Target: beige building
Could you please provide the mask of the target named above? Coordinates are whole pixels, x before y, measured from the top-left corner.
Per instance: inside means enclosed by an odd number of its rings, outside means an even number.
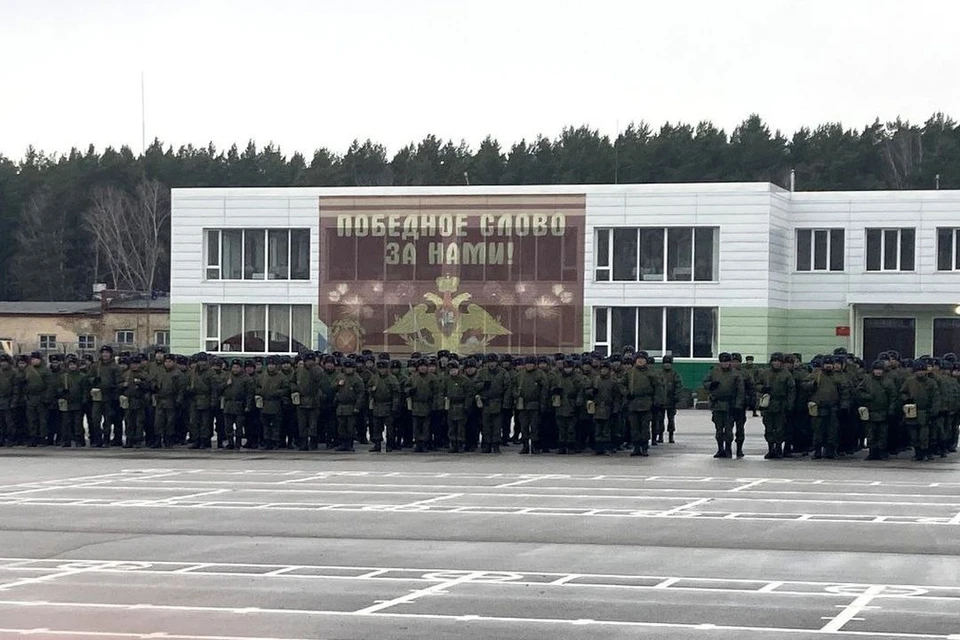
[[[94,351],[107,344],[121,350],[141,350],[158,345],[166,347],[169,343],[169,298],[161,298],[156,300],[134,299],[121,299],[85,301],[0,302],[0,344],[5,351],[13,355],[35,351],[69,353]]]

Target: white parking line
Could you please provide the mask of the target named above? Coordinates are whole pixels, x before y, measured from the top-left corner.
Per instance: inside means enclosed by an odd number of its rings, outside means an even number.
[[[439,593],[443,593],[447,590],[457,585],[469,582],[483,575],[486,572],[471,572],[454,579],[439,583],[426,588],[414,591],[404,596],[381,602],[353,612],[354,614],[363,615],[372,614],[402,604],[407,604],[425,596],[434,595]]]
[[[661,512],[661,516],[670,516],[688,509],[692,509],[703,504],[709,503],[713,498],[702,498],[665,511]]]
[[[872,601],[886,589],[883,585],[875,585],[868,588],[852,602],[841,610],[841,612],[820,629],[821,632],[828,633],[833,633],[841,631],[844,625],[853,620],[861,612],[868,608]]]

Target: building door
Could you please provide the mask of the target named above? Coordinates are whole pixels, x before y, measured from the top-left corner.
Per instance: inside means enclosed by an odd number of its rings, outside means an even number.
[[[863,318],[863,356],[867,366],[878,357],[881,352],[895,350],[900,354],[900,358],[915,358],[916,338],[916,322],[914,318]]]

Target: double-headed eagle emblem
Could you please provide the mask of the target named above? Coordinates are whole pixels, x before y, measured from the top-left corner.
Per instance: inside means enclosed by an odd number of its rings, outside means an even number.
[[[408,345],[415,350],[432,351],[446,350],[463,354],[483,352],[490,341],[498,336],[511,335],[510,331],[488,312],[475,303],[468,302],[472,297],[470,293],[456,293],[459,287],[459,278],[447,275],[437,279],[437,288],[440,294],[428,293],[422,295],[427,302],[415,305],[384,332],[401,336]]]

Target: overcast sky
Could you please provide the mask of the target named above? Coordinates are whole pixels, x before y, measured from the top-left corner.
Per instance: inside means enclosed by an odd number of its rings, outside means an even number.
[[[57,153],[88,144],[141,147],[141,70],[146,76],[146,135],[177,146],[275,141],[287,153],[325,146],[342,153],[353,138],[373,138],[393,150],[428,133],[476,144],[490,132],[504,145],[542,133],[553,136],[565,125],[588,124],[610,134],[632,121],[712,121],[729,131],[753,111],[784,132],[830,120],[858,127],[878,117],[884,120],[900,115],[920,122],[939,109],[960,118],[960,2],[953,0],[580,0],[0,0],[0,153],[19,158],[28,145]]]

